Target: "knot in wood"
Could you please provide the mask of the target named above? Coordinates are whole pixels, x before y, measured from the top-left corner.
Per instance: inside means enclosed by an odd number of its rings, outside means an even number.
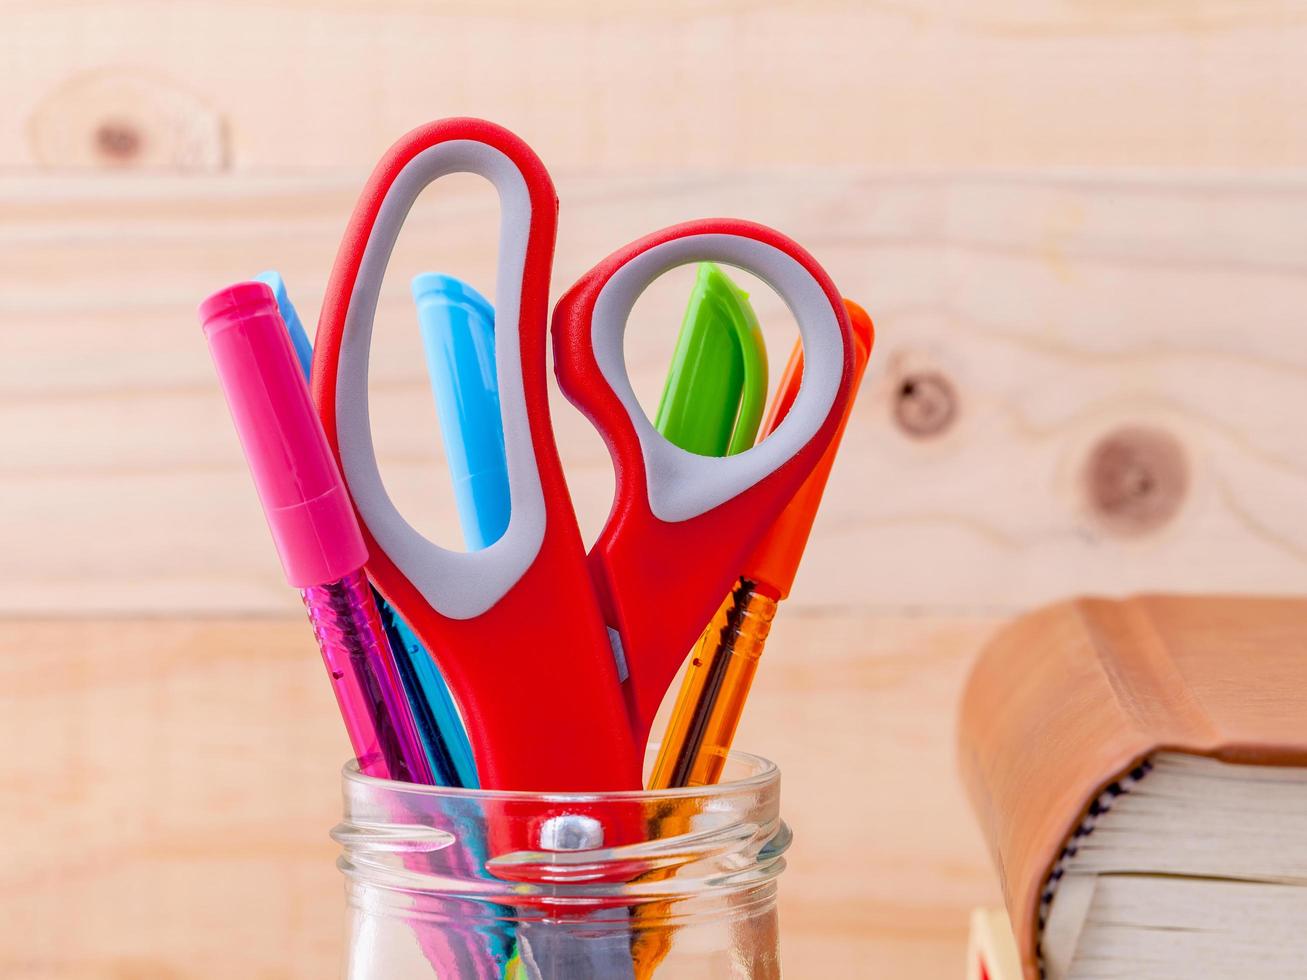
[[[953,423],[957,414],[957,396],[953,385],[941,372],[925,371],[905,375],[899,383],[894,402],[894,419],[903,431],[914,438],[925,439],[943,434]]]
[[[1167,431],[1143,426],[1124,426],[1100,438],[1090,451],[1084,470],[1084,488],[1091,511],[1110,531],[1130,535],[1146,533],[1165,525],[1178,512],[1188,489],[1189,480],[1188,463],[1180,442]]]

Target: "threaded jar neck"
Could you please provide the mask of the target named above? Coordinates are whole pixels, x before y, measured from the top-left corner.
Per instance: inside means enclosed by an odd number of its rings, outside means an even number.
[[[790,834],[779,814],[779,772],[772,763],[741,753],[732,753],[724,782],[714,786],[644,792],[544,794],[423,787],[362,776],[353,762],[344,769],[344,819],[331,833],[343,850],[338,864],[356,889],[403,891],[407,900],[422,895],[519,906],[600,908],[695,900],[695,904],[729,902],[769,886],[782,871]]]

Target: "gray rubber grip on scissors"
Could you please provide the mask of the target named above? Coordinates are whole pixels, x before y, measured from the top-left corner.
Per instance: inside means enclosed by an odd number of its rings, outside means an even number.
[[[385,195],[365,248],[344,324],[337,375],[337,436],[343,475],[365,525],[383,551],[434,609],[452,619],[471,619],[484,613],[509,591],[535,559],[545,535],[545,508],[525,406],[518,334],[522,281],[532,208],[526,184],[515,164],[499,150],[472,140],[444,141],[417,154],[399,173]],[[505,534],[488,548],[472,553],[449,550],[429,541],[404,518],[386,491],[378,466],[372,437],[368,396],[368,368],[373,325],[381,283],[403,223],[420,192],[439,177],[463,171],[486,177],[498,191],[501,217],[496,296],[496,362],[509,477],[511,514]]]
[[[795,455],[812,439],[830,413],[843,372],[844,342],[834,308],[820,284],[798,261],[772,245],[738,235],[703,234],[667,241],[640,254],[612,275],[597,297],[591,328],[591,342],[599,369],[624,406],[638,434],[644,459],[650,507],[654,515],[667,523],[688,520],[719,506],[765,478]],[[683,450],[658,433],[642,409],[629,381],[623,351],[627,318],[640,295],[655,279],[677,266],[700,261],[718,261],[755,274],[777,292],[796,318],[804,348],[804,370],[798,395],[780,426],[761,443],[739,454],[721,458],[700,456]]]
[[[434,610],[454,619],[472,619],[492,607],[532,564],[543,540],[545,510],[524,401],[518,338],[521,284],[532,208],[525,182],[514,164],[498,150],[476,141],[449,141],[419,153],[402,169],[385,196],[364,251],[346,318],[337,377],[337,434],[343,473],[359,512],[375,540]],[[597,299],[591,338],[600,370],[628,412],[640,440],[653,514],[668,522],[690,519],[736,496],[777,469],[809,442],[829,413],[843,369],[843,343],[835,313],[819,283],[796,260],[775,247],[739,235],[707,234],[668,241],[641,254],[611,276]],[[407,522],[387,493],[377,464],[370,425],[367,377],[373,325],[380,286],[402,224],[421,190],[439,176],[466,171],[488,178],[500,194],[501,232],[495,303],[497,330],[513,330],[497,337],[496,361],[509,476],[511,511],[508,528],[498,542],[475,554],[448,550],[427,539]],[[671,444],[653,428],[632,390],[622,351],[628,316],[640,294],[653,280],[676,266],[702,260],[716,260],[754,273],[776,290],[796,317],[804,344],[805,370],[794,405],[778,429],[759,445],[737,455],[720,459],[696,456]]]

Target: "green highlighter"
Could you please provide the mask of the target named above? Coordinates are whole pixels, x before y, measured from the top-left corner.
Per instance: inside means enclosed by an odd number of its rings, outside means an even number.
[[[730,456],[752,446],[761,422],[768,382],[768,365],[762,332],[747,295],[716,263],[700,263],[654,422],[658,431],[677,447],[703,456]]]

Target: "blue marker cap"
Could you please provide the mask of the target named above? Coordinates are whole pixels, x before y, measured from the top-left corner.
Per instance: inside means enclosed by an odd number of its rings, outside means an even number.
[[[413,278],[412,286],[428,368],[465,543],[470,550],[479,550],[497,541],[507,527],[511,506],[495,362],[494,311],[487,299],[463,281],[445,274],[425,273]]]
[[[273,291],[279,312],[286,326],[298,363],[306,379],[310,376],[312,359],[312,345],[295,308],[289,299],[285,284],[280,274],[273,269],[256,275],[255,279],[268,285]]]

